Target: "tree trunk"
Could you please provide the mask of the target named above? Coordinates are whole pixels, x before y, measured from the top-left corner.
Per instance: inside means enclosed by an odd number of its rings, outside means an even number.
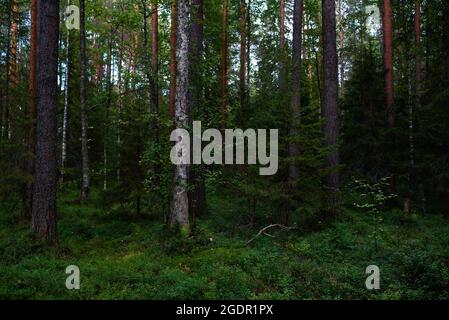
[[[239,91],[240,99],[240,107],[242,111],[247,108],[246,103],[247,98],[246,95],[246,78],[247,74],[246,70],[247,62],[247,51],[246,53],[247,45],[247,28],[246,7],[245,0],[241,0],[240,3],[240,66],[239,83],[240,89],[239,87],[240,93]]]
[[[176,56],[177,65],[176,84],[175,113],[175,124],[176,128],[186,128],[189,124],[188,105],[189,73],[190,66],[189,61],[189,16],[190,6],[188,0],[177,0],[177,33]],[[188,164],[180,164],[175,167],[172,207],[171,210],[171,218],[170,222],[172,226],[178,225],[181,229],[182,234],[186,236],[189,234],[189,210],[188,187]]]
[[[151,94],[152,104],[152,110],[153,116],[157,114],[159,109],[158,79],[159,67],[159,61],[158,63],[159,55],[159,46],[158,41],[159,43],[158,30],[158,6],[157,1],[152,3],[152,15],[151,13],[152,21],[152,90]]]
[[[170,82],[169,113],[170,119],[174,119],[175,115],[175,100],[176,92],[175,94],[176,86],[176,54],[177,32],[176,34],[177,26],[177,0],[172,0],[171,11],[171,21],[170,44]]]
[[[328,212],[335,213],[339,205],[339,169],[338,171],[339,161],[338,143],[339,133],[339,113],[337,101],[338,97],[338,64],[336,38],[336,25],[335,4],[335,0],[322,0],[323,20],[323,39],[324,61],[322,104],[324,122],[325,146],[330,149],[325,160],[326,169],[330,171],[326,178],[326,204]]]
[[[36,121],[36,89],[37,47],[37,0],[31,0],[30,7],[30,15],[31,19],[30,26],[30,41],[29,64],[29,79],[28,114],[29,135],[28,138],[28,153],[26,161],[26,172],[31,178],[34,174],[36,135],[35,129]],[[31,216],[32,206],[33,182],[31,180],[26,183],[22,199],[22,217],[27,218]]]
[[[88,140],[88,120],[86,108],[86,94],[85,90],[86,78],[86,55],[85,42],[86,38],[85,31],[85,0],[80,0],[80,102],[81,122],[82,162],[82,178],[81,201],[89,201],[90,185],[90,180]]]
[[[18,82],[17,71],[17,55],[18,33],[19,11],[19,7],[18,0],[12,0],[11,3],[12,20],[11,31],[11,40],[10,55],[9,66],[10,70],[9,71],[10,83],[12,86],[16,86]]]
[[[228,115],[228,68],[228,0],[224,0],[223,5],[222,37],[221,60],[221,122],[221,126],[223,130],[226,126]]]
[[[38,2],[38,12],[45,13],[38,15],[37,37],[39,41],[38,49],[37,80],[37,138],[35,172],[32,214],[32,230],[37,236],[45,238],[48,243],[53,244],[57,242],[57,208],[56,204],[57,182],[57,158],[56,154],[57,134],[57,104],[58,100],[57,93],[58,55],[59,20],[59,0],[47,0]]]
[[[294,7],[293,30],[293,45],[292,68],[292,82],[291,105],[290,139],[296,139],[299,133],[298,126],[299,128],[301,105],[301,73],[302,29],[302,24],[303,4],[302,0],[294,0]],[[296,158],[299,156],[300,152],[298,144],[293,141],[290,141],[289,148],[289,155],[291,159],[289,166],[289,179],[292,181],[299,179],[299,170]]]
[[[246,51],[247,55],[247,71],[246,82],[247,80],[246,89],[247,100],[246,104],[247,108],[250,108],[251,100],[250,92],[251,76],[251,34],[252,30],[251,25],[251,0],[248,0],[246,18],[247,16],[247,47]]]
[[[192,18],[190,34],[191,34],[190,45],[190,57],[195,63],[191,64],[190,77],[191,81],[189,98],[190,96],[190,104],[189,111],[190,115],[199,115],[202,111],[200,107],[203,101],[203,87],[202,83],[203,79],[203,51],[204,29],[204,13],[203,0],[192,0],[192,10],[191,14]],[[191,167],[190,177],[192,188],[191,193],[189,197],[190,201],[190,214],[192,222],[194,225],[196,217],[203,216],[205,215],[206,207],[206,192],[204,176],[201,166]]]
[[[286,84],[286,64],[285,57],[286,59],[285,36],[285,0],[280,0],[279,23],[280,36],[279,43],[280,54],[279,84],[280,91],[283,96],[286,92],[285,88]]]
[[[393,48],[393,32],[392,9],[391,0],[382,0],[382,7],[383,35],[384,49],[384,64],[386,96],[387,115],[388,127],[393,128],[395,124],[395,116],[393,108],[394,100],[394,91]]]
[[[10,106],[10,86],[13,88],[17,86],[18,82],[17,71],[17,53],[18,33],[19,11],[19,6],[17,0],[11,0],[11,15],[12,19],[10,33],[10,37],[9,41],[10,45],[7,56],[8,66],[9,71],[7,77],[7,93],[5,106],[3,118],[3,135],[10,139],[12,134],[11,129],[11,124],[12,118],[10,114],[11,111]]]
[[[415,0],[415,47],[416,45],[415,62],[415,105],[417,108],[420,106],[421,94],[421,70],[422,66],[421,59],[421,7],[420,0]]]
[[[339,26],[339,51],[340,75],[340,93],[344,92],[343,91],[345,76],[345,72],[344,55],[343,51],[344,41],[344,18],[342,10],[342,0],[339,0],[338,4]]]
[[[66,59],[65,74],[64,97],[63,122],[62,131],[61,154],[61,169],[60,176],[61,182],[64,182],[65,169],[65,165],[67,156],[67,138],[68,120],[69,98],[70,74],[70,69],[71,65],[70,58],[70,32],[71,31],[67,30],[66,45]],[[70,4],[70,1],[67,2]]]

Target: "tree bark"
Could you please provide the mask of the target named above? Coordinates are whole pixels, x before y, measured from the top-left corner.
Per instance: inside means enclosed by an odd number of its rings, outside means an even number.
[[[185,128],[189,125],[188,102],[189,78],[189,71],[190,67],[189,60],[189,18],[190,6],[188,0],[177,0],[177,33],[176,56],[177,65],[176,84],[175,113],[175,124],[176,128]],[[189,166],[186,164],[179,164],[175,168],[172,205],[170,222],[172,226],[179,226],[183,235],[187,236],[190,232],[189,227],[189,210],[188,187],[188,174]]]
[[[240,99],[240,107],[242,111],[247,108],[246,104],[247,100],[246,91],[247,90],[246,85],[247,85],[246,81],[247,71],[246,73],[247,61],[247,28],[246,7],[245,0],[241,0],[240,3],[240,66],[239,83],[240,89],[239,87],[240,93],[239,91]]]
[[[174,119],[175,115],[175,101],[176,91],[175,93],[176,87],[176,58],[177,28],[177,0],[172,0],[171,11],[171,21],[170,44],[170,82],[169,113],[170,119]]]
[[[53,244],[57,242],[57,209],[56,205],[57,181],[57,158],[56,154],[57,134],[57,104],[58,100],[57,93],[58,55],[59,20],[59,0],[47,0],[38,2],[38,12],[46,14],[38,14],[37,36],[39,40],[38,49],[37,80],[37,135],[36,158],[32,214],[32,230],[37,236],[45,238],[48,243]]]
[[[70,61],[70,32],[71,31],[67,30],[66,45],[66,59],[65,74],[64,97],[63,121],[62,130],[61,155],[61,169],[60,176],[61,182],[64,182],[65,169],[65,165],[67,156],[67,138],[68,120],[69,98],[70,73],[71,62]],[[70,1],[67,2],[70,4]]]
[[[203,101],[203,87],[202,83],[203,79],[203,55],[204,25],[204,7],[203,0],[192,0],[192,10],[191,14],[192,18],[190,34],[191,35],[190,44],[190,55],[191,61],[195,61],[195,63],[191,64],[190,79],[190,101],[189,114],[199,115],[203,110],[199,109]],[[195,168],[191,167],[190,180],[192,187],[191,195],[189,196],[190,204],[190,214],[192,222],[194,225],[196,217],[204,216],[206,212],[206,191],[204,175],[201,166],[196,166]]]
[[[29,84],[28,109],[28,124],[29,128],[28,145],[28,153],[26,161],[26,172],[31,178],[34,174],[35,158],[36,134],[35,130],[36,122],[36,89],[37,47],[37,0],[31,0],[30,7],[30,15],[31,19],[30,26],[30,41],[29,64],[29,76],[28,80]],[[27,218],[31,216],[32,206],[33,182],[32,180],[26,182],[22,200],[22,212],[21,214],[23,218]]]
[[[395,116],[393,108],[394,102],[394,81],[393,58],[393,32],[392,9],[391,0],[382,0],[382,11],[383,31],[384,53],[384,64],[386,96],[387,116],[387,121],[389,129],[395,127]]]
[[[228,79],[228,0],[223,0],[223,9],[222,32],[222,37],[221,60],[221,120],[221,126],[223,130],[226,126],[228,115]]]
[[[301,69],[302,60],[301,62],[302,42],[302,24],[303,4],[302,0],[294,0],[294,7],[293,30],[293,45],[292,68],[292,83],[291,104],[291,108],[290,139],[295,139],[299,133],[298,127],[299,127],[301,107]],[[289,146],[289,155],[291,159],[289,166],[289,179],[292,181],[299,179],[299,169],[296,158],[299,156],[300,152],[298,144],[293,141],[290,141]]]
[[[284,95],[286,92],[285,88],[286,84],[286,64],[285,57],[286,59],[285,44],[286,43],[285,36],[285,0],[280,0],[279,23],[279,30],[280,36],[279,34],[280,39],[279,40],[280,58],[279,67],[280,65],[279,74],[279,86],[281,94]]]
[[[157,115],[159,108],[158,80],[159,66],[159,41],[158,32],[159,34],[158,27],[158,6],[157,1],[152,3],[152,15],[151,13],[152,21],[152,91],[151,95],[152,103],[152,111],[153,115]]]
[[[339,113],[337,100],[338,98],[338,64],[336,38],[336,25],[335,4],[335,0],[322,0],[323,32],[323,39],[324,61],[322,104],[324,120],[325,147],[330,149],[325,160],[326,169],[330,171],[326,178],[326,208],[330,213],[335,213],[339,205],[339,190],[340,186],[338,169],[339,163],[338,141],[339,137]]]
[[[86,80],[86,53],[85,42],[86,38],[85,31],[85,0],[80,0],[80,102],[81,122],[82,162],[82,177],[81,200],[84,201],[88,201],[90,192],[90,176],[89,161],[88,138],[88,120],[86,108],[86,94],[85,90]]]
[[[421,97],[421,70],[422,66],[421,57],[421,7],[420,0],[415,0],[415,47],[416,45],[415,52],[415,107],[419,108]]]
[[[246,79],[247,83],[246,86],[246,90],[247,100],[246,105],[249,109],[251,102],[251,94],[250,96],[251,84],[251,34],[252,30],[251,19],[251,8],[252,10],[251,0],[248,0],[246,18],[247,16],[247,47],[246,51],[247,55],[247,74]]]
[[[11,38],[10,55],[9,66],[10,70],[9,71],[10,83],[12,86],[16,86],[18,82],[17,73],[17,53],[18,33],[19,11],[19,5],[17,0],[12,0],[11,3],[12,20],[11,31]]]

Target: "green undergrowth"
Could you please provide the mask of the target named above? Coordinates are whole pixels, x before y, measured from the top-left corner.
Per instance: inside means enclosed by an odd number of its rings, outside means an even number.
[[[383,222],[377,233],[377,249],[371,235],[373,231],[372,218],[366,214],[348,210],[334,222],[313,233],[273,229],[246,245],[265,224],[239,227],[226,217],[239,212],[230,198],[212,196],[209,202],[209,216],[199,221],[192,236],[187,239],[171,236],[158,218],[145,215],[138,217],[115,210],[106,211],[98,208],[94,200],[90,207],[76,203],[76,193],[69,193],[61,197],[59,204],[59,223],[60,245],[50,248],[32,238],[27,224],[18,224],[16,213],[0,212],[0,298],[25,299],[438,299],[449,299],[449,219],[437,215],[404,217],[399,211],[382,213]],[[68,291],[65,286],[65,267],[76,264],[81,270],[81,290]],[[370,291],[365,288],[365,268],[370,265],[378,265],[381,271],[381,290]]]

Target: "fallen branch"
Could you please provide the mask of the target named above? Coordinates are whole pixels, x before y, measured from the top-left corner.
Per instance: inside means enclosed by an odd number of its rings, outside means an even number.
[[[248,245],[263,234],[267,234],[265,232],[270,229],[273,228],[277,227],[282,229],[285,230],[294,230],[298,228],[294,227],[289,227],[279,224],[272,224],[260,230],[256,236],[255,236],[246,243],[246,247]]]

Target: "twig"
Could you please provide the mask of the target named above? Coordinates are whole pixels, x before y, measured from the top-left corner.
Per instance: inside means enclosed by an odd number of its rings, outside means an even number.
[[[279,224],[272,224],[266,227],[265,227],[258,232],[258,234],[251,239],[246,243],[246,247],[248,245],[256,239],[263,234],[269,229],[276,227],[280,228],[284,230],[294,230],[298,228],[294,227],[289,227]]]

